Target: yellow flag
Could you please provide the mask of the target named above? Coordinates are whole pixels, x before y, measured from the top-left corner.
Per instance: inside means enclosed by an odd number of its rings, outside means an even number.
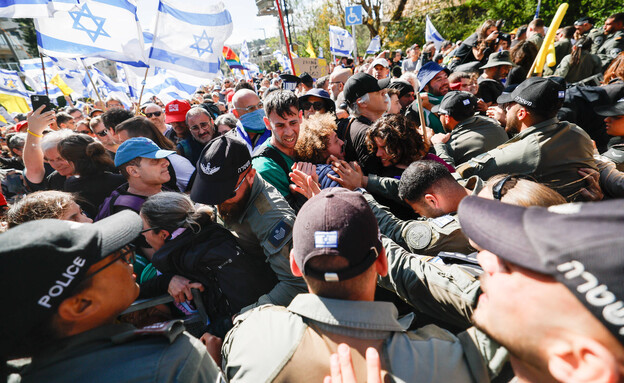
[[[312,45],[311,40],[308,40],[308,42],[307,46],[306,51],[310,56],[312,58],[316,58],[316,55]]]
[[[549,67],[554,67],[556,64],[556,56],[555,51],[554,40],[549,46],[547,52],[546,65]]]
[[[63,80],[60,75],[60,73],[57,73],[49,82],[57,86],[62,92],[66,97],[75,91],[69,87]]]
[[[6,111],[10,113],[26,113],[31,110],[26,99],[22,97],[8,94],[0,93],[0,104],[5,107]]]

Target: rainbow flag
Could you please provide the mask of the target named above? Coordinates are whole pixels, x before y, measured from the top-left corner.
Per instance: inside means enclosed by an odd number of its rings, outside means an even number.
[[[225,59],[226,62],[231,69],[248,69],[242,65],[238,56],[231,48],[227,46],[223,46],[223,55]]]

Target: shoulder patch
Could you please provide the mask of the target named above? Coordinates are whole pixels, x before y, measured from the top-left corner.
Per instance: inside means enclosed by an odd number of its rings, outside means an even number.
[[[253,203],[255,208],[257,209],[260,215],[264,215],[267,212],[271,210],[271,205],[268,200],[264,193],[259,193]]]
[[[427,247],[431,242],[432,236],[431,228],[425,223],[414,221],[406,228],[406,234],[405,239],[407,244],[410,249],[423,249]]]
[[[288,238],[288,234],[292,231],[291,225],[284,220],[282,220],[273,228],[268,240],[270,244],[277,248],[281,247],[286,238]]]
[[[454,220],[451,216],[447,214],[436,218],[434,219],[430,219],[430,222],[441,228],[445,227],[446,226]]]

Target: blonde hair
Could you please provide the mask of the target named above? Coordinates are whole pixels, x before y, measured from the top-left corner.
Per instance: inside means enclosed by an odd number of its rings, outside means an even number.
[[[316,113],[302,122],[298,139],[294,149],[296,157],[298,161],[310,162],[314,164],[322,164],[326,163],[328,155],[327,150],[331,133],[336,131],[337,127],[333,114],[327,113],[322,114]]]
[[[60,219],[75,200],[73,194],[61,191],[49,190],[47,191],[39,191],[26,195],[10,207],[6,215],[6,221],[10,229],[23,223],[35,220],[48,219]]]

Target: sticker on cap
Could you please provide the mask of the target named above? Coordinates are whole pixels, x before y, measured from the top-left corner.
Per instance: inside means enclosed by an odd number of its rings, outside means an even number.
[[[558,91],[558,98],[562,99],[563,98],[565,97],[565,91]]]
[[[466,105],[470,105],[471,101],[470,103],[470,99],[465,99],[464,101],[463,99],[463,104]]]
[[[338,231],[315,231],[315,248],[338,248]]]
[[[179,105],[177,104],[172,104],[170,105],[169,106],[169,112],[172,112],[179,111]]]

